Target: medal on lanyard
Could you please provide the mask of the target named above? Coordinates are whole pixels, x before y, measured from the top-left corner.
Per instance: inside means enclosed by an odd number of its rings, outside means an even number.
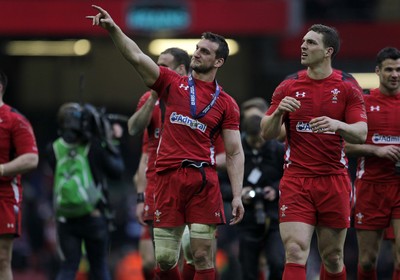
[[[198,125],[198,119],[203,117],[214,105],[218,97],[220,92],[220,88],[216,80],[215,79],[216,90],[214,94],[213,98],[209,104],[198,114],[196,114],[196,99],[195,84],[192,75],[188,75],[188,83],[190,91],[190,108],[191,114],[193,118],[192,123],[191,121],[190,126],[192,129],[196,129]]]

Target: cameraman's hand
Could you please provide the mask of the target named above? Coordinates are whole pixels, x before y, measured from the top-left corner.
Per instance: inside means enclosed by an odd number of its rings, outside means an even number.
[[[246,186],[242,188],[242,200],[243,204],[250,204],[252,200],[252,197],[250,195],[250,191],[254,190],[253,189],[253,188],[249,186]]]
[[[124,130],[123,130],[122,126],[118,123],[113,123],[112,126],[112,135],[114,139],[120,139],[123,135]]]
[[[276,190],[272,187],[271,186],[267,186],[265,187],[264,188],[264,199],[270,201],[272,201],[276,199],[277,198],[277,194]]]

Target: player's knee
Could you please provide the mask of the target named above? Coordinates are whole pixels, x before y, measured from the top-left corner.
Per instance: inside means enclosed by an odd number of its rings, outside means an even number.
[[[193,257],[191,249],[190,240],[190,233],[188,228],[186,227],[182,237],[182,248],[186,263],[191,264],[193,264]]]
[[[156,261],[159,265],[161,270],[168,270],[172,268],[177,264],[179,256],[180,244],[180,240],[182,232],[180,229],[172,229],[154,228],[155,246],[155,255]]]
[[[323,262],[328,269],[328,271],[339,271],[343,263],[343,255],[341,250],[340,249],[336,249],[326,253],[322,253],[321,256]]]
[[[302,264],[306,262],[307,256],[307,251],[304,250],[301,245],[295,242],[291,242],[285,245],[286,251],[286,261],[289,262]]]
[[[198,224],[194,223],[195,224],[191,224],[190,231],[190,237],[192,238],[203,239],[207,239],[211,240],[215,239],[215,236],[216,226],[214,225]]]
[[[215,238],[215,233],[216,227],[215,225],[193,224],[192,223],[190,232],[191,238],[198,239],[197,244],[194,248],[192,248],[193,259],[196,266],[203,269],[213,267],[212,243]]]

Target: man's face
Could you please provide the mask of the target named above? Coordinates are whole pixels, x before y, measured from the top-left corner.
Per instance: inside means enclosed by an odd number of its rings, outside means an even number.
[[[380,86],[387,90],[387,92],[395,94],[399,92],[400,88],[400,59],[395,60],[391,59],[387,59],[382,62],[381,68],[377,66],[376,69],[376,74],[378,75],[380,82]]]
[[[312,66],[318,64],[322,62],[326,56],[327,52],[327,48],[324,47],[323,40],[323,35],[319,33],[313,31],[309,31],[303,38],[303,42],[301,46],[301,61],[302,65],[307,66]]]
[[[196,45],[196,50],[191,58],[191,62],[190,67],[195,71],[199,73],[207,73],[216,67],[217,62],[222,59],[216,59],[216,52],[219,46],[217,43],[204,39],[203,39]]]
[[[166,67],[172,70],[175,70],[177,66],[175,61],[173,55],[172,55],[168,53],[166,54],[161,54],[158,59],[157,63],[158,65]]]

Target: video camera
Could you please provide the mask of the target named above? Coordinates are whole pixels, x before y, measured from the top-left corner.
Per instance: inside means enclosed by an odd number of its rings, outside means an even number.
[[[257,187],[249,191],[248,195],[251,199],[251,200],[254,204],[255,215],[256,223],[259,224],[265,224],[267,216],[264,207],[264,192],[263,188],[259,187]]]
[[[102,139],[113,152],[116,148],[112,145],[113,135],[112,124],[115,122],[127,122],[128,118],[126,116],[115,114],[107,114],[105,108],[99,108],[92,105],[93,104],[86,103],[82,105],[78,103],[67,103],[62,105],[58,114],[58,118],[61,134],[68,142],[72,142],[79,136],[89,142],[95,138]]]

